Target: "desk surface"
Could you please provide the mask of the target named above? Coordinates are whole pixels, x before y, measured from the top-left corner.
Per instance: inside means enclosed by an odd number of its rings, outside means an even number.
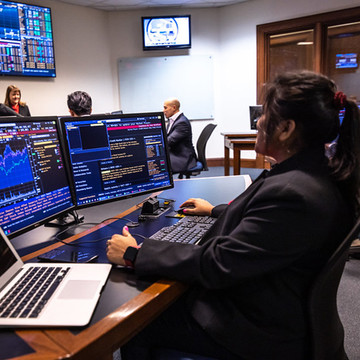
[[[15,332],[3,329],[0,333],[0,348],[11,343],[10,351],[14,351],[19,346],[20,351],[10,353],[24,360],[37,359],[48,359],[65,357],[75,359],[98,358],[104,359],[111,358],[113,351],[127,341],[157,316],[179,296],[186,290],[186,286],[178,282],[167,280],[140,278],[136,276],[129,270],[114,266],[89,326],[78,329],[59,329],[19,330]],[[229,177],[197,178],[175,181],[175,188],[162,192],[158,197],[175,200],[172,208],[177,209],[183,201],[190,197],[203,197],[215,204],[228,202],[244,190],[250,180],[249,176],[233,176]],[[120,232],[125,223],[123,220],[112,220],[105,224],[99,225],[71,237],[65,241],[99,241],[85,245],[97,249],[99,253],[99,262],[107,262],[105,251],[106,241],[113,233]],[[130,233],[149,236],[161,227],[170,225],[178,220],[164,216],[155,219],[147,220],[138,227],[130,229]],[[133,206],[119,215],[135,221],[140,212],[138,206]],[[31,259],[37,255],[59,245],[53,244],[34,253],[23,256],[24,260],[35,261]],[[109,212],[113,211],[114,203],[109,203],[107,208]],[[0,359],[7,358],[3,357],[0,349]],[[101,216],[111,217],[101,212]]]

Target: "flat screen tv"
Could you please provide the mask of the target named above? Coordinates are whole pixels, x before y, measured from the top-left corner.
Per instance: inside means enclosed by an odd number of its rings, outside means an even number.
[[[143,50],[153,50],[176,49],[186,49],[191,48],[191,15],[177,15],[175,16],[166,16],[142,17],[142,30]]]
[[[10,237],[51,220],[74,209],[68,177],[66,171],[60,146],[56,117],[47,117],[11,118],[1,117],[0,123],[0,225],[6,234]]]
[[[50,8],[46,7],[31,5],[18,2],[0,1],[0,75],[4,75],[8,76],[12,75],[38,77],[56,77],[55,61],[51,12]]]
[[[155,113],[105,115],[95,115],[80,117],[66,117],[60,118],[63,139],[72,178],[74,201],[78,209],[106,202],[171,188],[173,187],[173,181],[168,153],[164,117],[162,112]]]
[[[348,53],[344,54],[336,54],[336,69],[356,68],[358,67],[357,56],[357,54],[355,53]]]

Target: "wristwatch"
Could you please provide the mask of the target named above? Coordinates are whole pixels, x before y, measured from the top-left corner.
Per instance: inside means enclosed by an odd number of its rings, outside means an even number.
[[[128,267],[134,268],[135,261],[140,247],[137,247],[129,246],[126,250],[123,256],[124,262],[125,260],[125,265]]]

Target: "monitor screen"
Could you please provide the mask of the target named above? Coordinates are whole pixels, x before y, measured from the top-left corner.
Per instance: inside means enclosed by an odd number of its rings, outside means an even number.
[[[336,68],[339,69],[352,68],[356,68],[358,67],[357,58],[357,54],[355,53],[348,53],[344,54],[336,54]]]
[[[191,19],[190,15],[181,15],[183,16],[142,17],[142,28],[143,50],[179,49],[186,49],[191,48]]]
[[[0,225],[7,235],[14,235],[24,230],[41,224],[64,213],[69,210],[74,208],[67,176],[63,162],[58,135],[55,117],[39,118],[0,118],[0,175],[1,179],[0,192]]]
[[[63,137],[72,176],[73,189],[76,205],[82,207],[93,205],[100,203],[143,194],[173,187],[173,182],[167,148],[166,134],[163,112],[155,113],[129,114],[89,116],[74,118],[69,117],[60,119]]]
[[[10,75],[51,77],[55,77],[55,62],[51,12],[50,8],[9,1],[0,1],[0,8],[0,75]]]

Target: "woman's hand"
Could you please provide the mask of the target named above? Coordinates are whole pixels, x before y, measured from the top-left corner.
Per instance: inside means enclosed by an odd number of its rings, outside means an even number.
[[[125,226],[122,231],[122,235],[118,234],[114,234],[111,239],[107,241],[107,247],[106,251],[107,255],[109,261],[115,264],[121,265],[125,265],[124,261],[123,256],[126,250],[129,246],[138,247],[137,243],[134,237],[132,237],[128,230],[128,226]]]
[[[180,205],[180,208],[186,208],[183,210],[184,214],[195,215],[204,215],[211,216],[211,212],[214,207],[212,204],[205,200],[200,198],[190,198]]]

